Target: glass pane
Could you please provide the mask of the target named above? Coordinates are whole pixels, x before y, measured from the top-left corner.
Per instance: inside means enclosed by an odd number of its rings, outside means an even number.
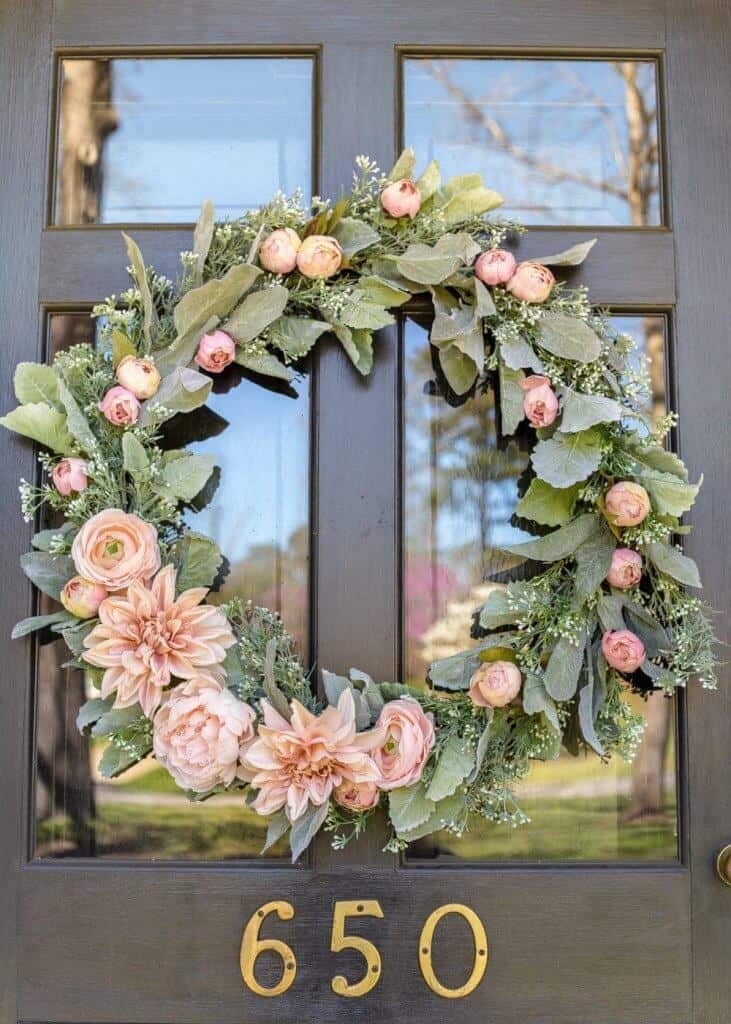
[[[61,225],[132,222],[195,222],[203,199],[212,198],[219,218],[232,218],[268,200],[278,188],[288,193],[299,187],[309,196],[312,182],[313,95],[314,61],[310,58],[165,58],[65,59],[61,62],[56,167],[55,223]]]
[[[505,205],[500,212],[529,224],[660,225],[661,221],[656,72],[654,61],[571,60],[561,59],[417,59],[405,60],[403,139],[416,150],[418,167],[436,157],[446,177],[467,172],[482,172],[487,184],[504,195]]]
[[[485,578],[511,569],[511,559],[497,551],[501,545],[528,537],[510,523],[517,501],[519,476],[528,468],[530,446],[521,440],[497,440],[493,394],[489,392],[454,409],[434,394],[432,365],[427,329],[408,320],[403,329],[404,343],[404,665],[406,681],[419,685],[432,661],[469,648],[472,613],[486,599]],[[677,813],[674,742],[674,704],[660,696],[652,696],[644,707],[649,726],[633,766],[617,760],[605,765],[596,757],[576,759],[564,752],[556,762],[533,762],[531,774],[517,789],[519,801],[532,823],[517,829],[477,821],[460,840],[444,832],[414,844],[408,855],[425,859],[442,854],[468,859],[551,859],[602,860],[620,858],[656,860],[677,858]],[[612,319],[616,327],[636,339],[638,359],[649,358],[653,392],[650,411],[661,416],[665,410],[665,319],[660,316],[619,316]]]
[[[222,471],[218,488],[206,510],[188,515],[188,526],[214,537],[231,564],[218,600],[238,594],[279,611],[306,660],[309,623],[309,387],[307,378],[277,392],[241,379],[241,370],[234,365],[214,381],[214,392],[205,408],[174,423],[166,444],[190,443],[190,450],[211,452]],[[82,856],[151,859],[230,859],[259,856],[266,830],[261,819],[247,810],[240,793],[193,805],[151,757],[116,780],[101,779],[96,769],[104,743],[80,736],[74,721],[83,701],[94,694],[81,672],[62,668],[69,655],[62,640],[39,644],[37,663],[36,851],[38,857]],[[94,343],[94,322],[84,314],[54,314],[50,319],[50,354],[82,341]],[[181,426],[209,439],[195,442],[179,433]],[[48,599],[41,598],[41,613],[57,609]],[[276,847],[270,856],[280,856],[282,847]]]

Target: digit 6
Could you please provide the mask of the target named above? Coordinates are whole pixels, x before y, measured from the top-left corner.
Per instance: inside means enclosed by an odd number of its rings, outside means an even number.
[[[240,951],[240,968],[243,980],[249,989],[257,995],[265,997],[274,997],[284,994],[291,986],[295,980],[297,967],[295,955],[290,946],[278,939],[259,939],[260,926],[268,915],[275,912],[280,920],[291,920],[295,915],[294,907],[288,902],[279,900],[266,903],[252,914],[244,930]],[[282,974],[278,983],[270,989],[259,984],[255,977],[254,968],[257,957],[265,951],[273,951],[282,958]]]

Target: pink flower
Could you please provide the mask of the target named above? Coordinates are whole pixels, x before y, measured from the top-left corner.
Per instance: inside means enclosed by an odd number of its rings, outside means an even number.
[[[320,806],[329,800],[334,790],[342,784],[376,783],[380,775],[370,754],[374,741],[374,732],[356,733],[354,700],[351,692],[347,690],[342,693],[336,707],[330,706],[317,717],[295,700],[291,701],[292,717],[289,723],[265,700],[260,701],[265,723],[259,726],[257,739],[245,752],[242,761],[245,771],[250,772],[251,786],[259,791],[252,805],[260,815],[270,815],[285,806],[288,820],[293,822],[304,814],[309,804]]]
[[[202,335],[194,361],[202,368],[212,373],[220,373],[234,360],[236,352],[235,344],[232,338],[222,330],[217,330],[211,333]]]
[[[128,354],[119,363],[116,370],[116,377],[119,383],[134,395],[137,399],[146,400],[154,396],[159,388],[161,377],[151,358],[137,358]]]
[[[407,216],[412,219],[418,214],[421,204],[421,197],[418,189],[409,179],[401,179],[386,186],[381,193],[380,202],[385,212],[395,219]]]
[[[379,716],[376,727],[383,735],[382,740],[374,751],[373,756],[381,776],[378,786],[385,791],[412,785],[420,779],[426,762],[435,742],[435,734],[432,713],[425,714],[417,700],[410,697],[403,697],[386,703]]]
[[[639,553],[627,548],[616,548],[612,556],[610,569],[605,579],[611,586],[621,589],[628,589],[639,584],[642,574],[642,559]]]
[[[160,571],[149,588],[136,580],[131,583],[125,596],[109,597],[99,607],[99,623],[84,640],[84,659],[91,664],[105,669],[101,689],[102,698],[116,692],[115,707],[128,707],[139,701],[146,716],[151,717],[161,702],[163,689],[171,683],[173,677],[218,683],[226,676],[221,664],[225,656],[225,650],[234,644],[235,640],[224,614],[215,606],[200,604],[208,592],[205,588],[192,588],[175,598],[175,568],[169,565]]]
[[[469,689],[469,694],[473,703],[480,707],[503,707],[507,705],[520,693],[522,682],[521,672],[515,663],[508,661],[495,661],[481,664],[471,677]]]
[[[92,618],[96,615],[100,605],[108,596],[107,589],[101,584],[83,578],[79,576],[75,576],[65,584],[60,595],[60,600],[65,609],[71,614],[82,619]]]
[[[297,254],[297,268],[302,275],[310,279],[327,278],[336,274],[342,265],[343,255],[342,250],[337,240],[330,236],[316,235],[311,235],[304,240]]]
[[[641,666],[645,659],[645,648],[641,640],[631,630],[608,631],[603,634],[601,645],[602,651],[608,664],[619,672],[632,673]]]
[[[555,283],[555,279],[551,271],[546,267],[538,263],[527,261],[519,264],[507,285],[507,289],[519,299],[529,303],[542,303],[549,297]]]
[[[347,781],[340,784],[334,791],[333,795],[336,803],[345,808],[355,812],[362,812],[373,809],[378,803],[380,796],[380,791],[375,782],[364,782],[358,783]]]
[[[109,422],[116,426],[126,426],[135,424],[139,414],[140,404],[135,395],[127,388],[117,385],[108,390],[98,407]]]
[[[264,269],[275,274],[289,274],[297,265],[297,255],[302,243],[297,233],[292,228],[281,228],[273,231],[263,242],[259,250],[259,260]]]
[[[220,785],[229,786],[238,774],[241,754],[254,739],[256,715],[253,709],[220,684],[206,678],[194,678],[168,691],[154,717],[153,728],[153,752],[159,763],[166,768],[180,788],[198,793],[205,793]]]
[[[558,411],[558,400],[550,385],[550,380],[546,376],[530,375],[520,382],[520,386],[526,392],[523,402],[523,408],[526,416],[530,423],[537,428],[548,426],[555,421]]]
[[[494,286],[507,283],[515,273],[516,267],[516,260],[513,254],[506,250],[497,248],[484,252],[478,256],[475,265],[475,274],[485,285]]]
[[[62,459],[54,468],[52,474],[53,483],[59,493],[63,496],[67,496],[73,492],[81,492],[88,486],[87,464],[85,460],[75,457],[68,457]]]
[[[106,509],[89,519],[75,537],[72,546],[71,555],[78,574],[84,578],[105,585],[110,592],[124,589],[135,579],[149,580],[160,568],[160,552],[155,528],[134,515],[118,509]]]
[[[645,520],[651,509],[649,496],[644,487],[639,484],[629,481],[623,481],[613,485],[606,493],[604,497],[604,508],[606,517],[614,526],[623,527],[632,527],[638,525]]]

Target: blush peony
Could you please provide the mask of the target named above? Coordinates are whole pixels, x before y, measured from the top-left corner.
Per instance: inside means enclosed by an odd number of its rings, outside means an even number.
[[[98,407],[107,420],[115,426],[127,426],[135,424],[139,415],[140,404],[136,396],[126,388],[118,385],[109,389],[104,396]]]
[[[259,250],[259,261],[264,269],[272,273],[280,275],[287,274],[296,268],[297,261],[297,255],[302,243],[297,233],[292,228],[280,228],[273,231],[263,242]]]
[[[343,255],[342,249],[336,239],[330,236],[316,235],[311,235],[304,240],[297,254],[297,268],[303,276],[311,279],[326,278],[330,277],[337,273],[342,265]]]
[[[522,682],[521,672],[513,662],[500,660],[480,665],[471,678],[469,688],[469,695],[475,705],[482,707],[503,707],[510,703],[520,693]]]
[[[558,411],[558,399],[551,387],[548,377],[537,375],[530,375],[520,382],[520,387],[526,392],[523,401],[523,410],[530,423],[536,428],[548,426],[555,421]]]
[[[194,360],[201,368],[211,373],[220,373],[235,359],[236,347],[232,338],[222,330],[217,330],[211,333],[203,335],[200,340]]]
[[[71,614],[82,619],[92,618],[96,615],[101,604],[108,596],[107,589],[101,584],[86,580],[79,576],[74,576],[64,586],[60,594],[60,601],[64,608]]]
[[[418,701],[410,697],[402,697],[387,703],[380,713],[375,730],[382,732],[382,740],[374,751],[373,756],[381,776],[379,786],[385,791],[412,785],[420,779],[426,762],[435,742],[433,715],[423,711]]]
[[[153,360],[149,358],[138,358],[128,354],[119,363],[116,370],[116,377],[120,385],[128,390],[139,400],[147,400],[154,396],[158,390],[161,379],[160,373],[155,366]]]
[[[511,252],[501,249],[493,249],[482,253],[478,257],[474,267],[476,276],[485,284],[492,287],[498,285],[507,283],[515,273],[516,267],[516,259]]]
[[[362,812],[373,809],[378,803],[380,796],[380,790],[375,782],[366,782],[358,783],[346,781],[340,784],[334,791],[334,798],[336,803],[345,808],[355,812]]]
[[[53,483],[59,493],[64,497],[69,495],[73,492],[81,492],[88,486],[88,468],[85,460],[77,457],[68,457],[62,459],[54,468],[52,472]]]
[[[150,718],[159,705],[164,691],[174,677],[182,679],[195,678],[218,682],[226,676],[220,664],[235,640],[224,614],[214,606],[201,604],[208,591],[204,588],[193,588],[175,597],[175,568],[166,565],[158,574],[149,588],[136,580],[131,583],[125,596],[110,597],[99,606],[99,623],[84,640],[84,658],[88,663],[105,669],[101,689],[103,698],[116,693],[115,707],[127,707],[139,701],[145,714]]]
[[[610,523],[619,527],[631,527],[636,526],[643,522],[651,510],[649,495],[642,485],[629,481],[622,481],[613,485],[606,493],[604,497],[604,504],[605,514]]]
[[[639,553],[627,548],[616,548],[612,555],[610,569],[606,577],[607,582],[612,586],[619,589],[628,589],[638,584],[642,576],[642,559]]]
[[[153,722],[153,751],[156,758],[181,788],[198,793],[207,793],[219,785],[228,786],[238,775],[241,755],[254,738],[256,717],[253,709],[220,684],[209,679],[197,677],[177,686],[166,694]]]
[[[603,634],[601,644],[602,652],[608,664],[619,672],[632,673],[642,665],[646,655],[645,648],[639,637],[630,630],[607,631]]]
[[[421,197],[418,189],[413,182],[407,179],[401,179],[386,186],[381,193],[380,199],[381,205],[385,212],[393,218],[401,218],[407,216],[412,220],[418,213],[421,206]]]
[[[538,263],[528,261],[519,264],[506,287],[517,298],[528,303],[542,303],[548,298],[555,284],[555,277],[548,268]]]
[[[71,555],[78,574],[84,578],[101,584],[111,591],[125,589],[134,579],[149,580],[160,568],[160,554],[156,529],[135,515],[116,509],[106,509],[87,521],[76,536],[72,544]]]

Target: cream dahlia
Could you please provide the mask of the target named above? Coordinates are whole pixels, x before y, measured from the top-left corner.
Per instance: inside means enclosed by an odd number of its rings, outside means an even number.
[[[219,681],[226,676],[221,666],[227,648],[236,642],[224,614],[217,607],[201,604],[208,591],[204,588],[189,589],[175,599],[176,572],[173,566],[166,566],[157,575],[149,587],[135,579],[129,586],[125,595],[106,598],[99,607],[99,623],[84,640],[86,662],[105,669],[101,690],[103,698],[116,693],[115,707],[128,707],[139,701],[145,714],[150,718],[160,704],[163,691],[175,677],[182,679],[196,678]]]

